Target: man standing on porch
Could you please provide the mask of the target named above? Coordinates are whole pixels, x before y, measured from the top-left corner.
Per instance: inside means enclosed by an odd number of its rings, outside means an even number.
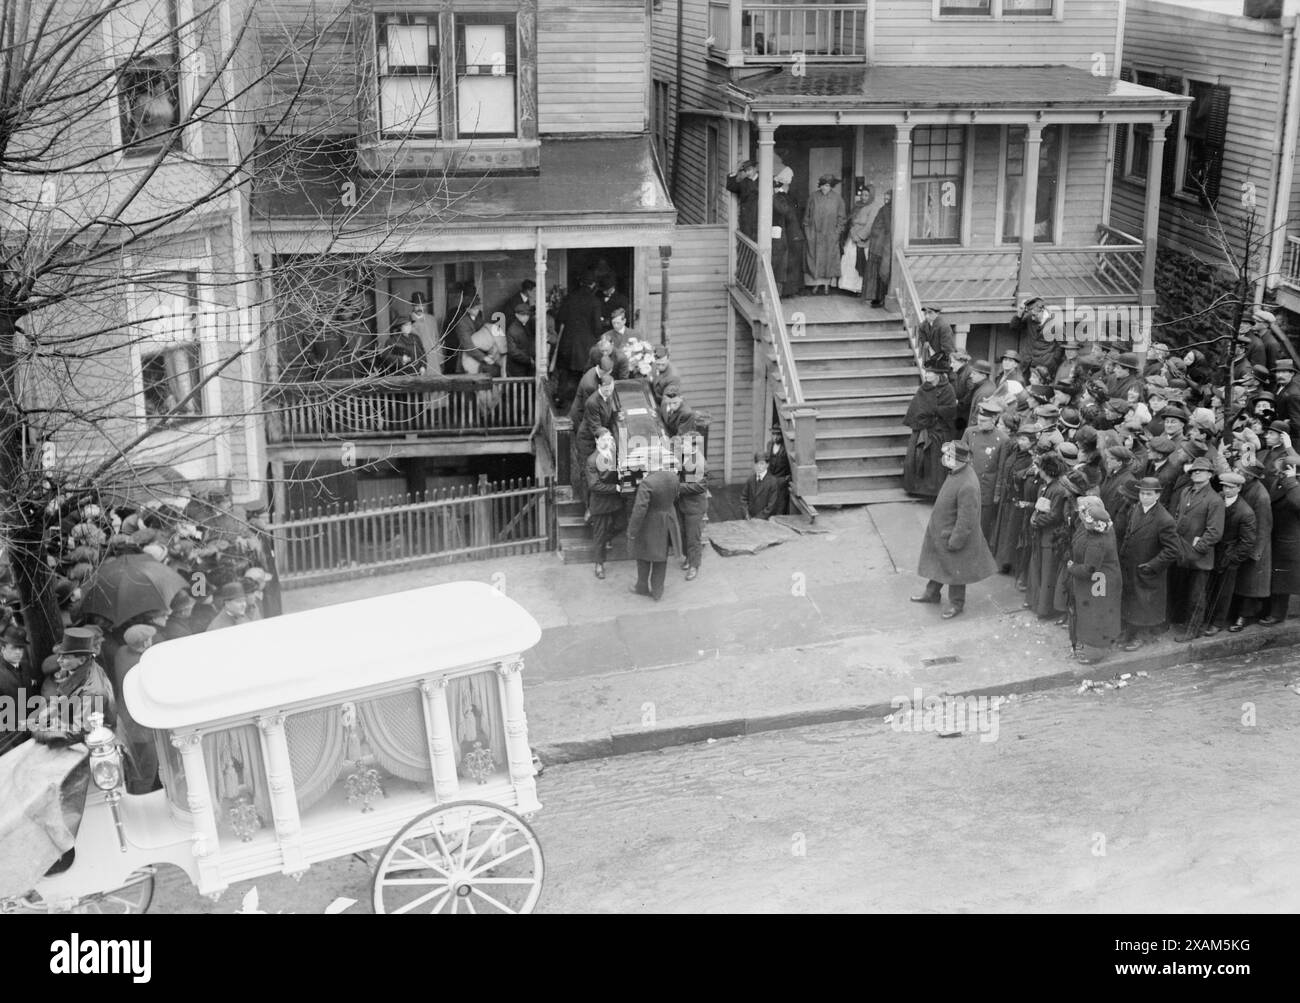
[[[867,259],[861,295],[863,299],[869,299],[873,307],[882,307],[889,290],[892,261],[892,191],[886,189],[882,196],[882,204],[871,225],[866,248]]]
[[[840,238],[845,226],[846,216],[842,197],[834,190],[840,180],[829,174],[823,174],[818,180],[818,189],[812,195],[805,213],[804,230],[807,242],[806,249],[805,280],[812,287],[814,294],[820,289],[829,294],[831,282],[838,283],[840,272]]]
[[[758,171],[757,167],[752,161],[746,160],[739,165],[735,171],[728,175],[726,182],[726,189],[737,196],[738,204],[738,225],[741,232],[752,240],[756,240],[758,199],[757,179]]]

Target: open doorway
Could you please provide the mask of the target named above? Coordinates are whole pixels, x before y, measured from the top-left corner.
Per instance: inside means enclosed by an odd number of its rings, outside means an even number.
[[[617,291],[627,297],[629,302],[635,303],[635,291],[632,287],[633,269],[633,249],[629,247],[570,249],[567,255],[567,288],[572,289],[589,269],[596,273],[598,278],[609,275],[613,276]],[[637,318],[629,316],[629,325],[636,326]]]

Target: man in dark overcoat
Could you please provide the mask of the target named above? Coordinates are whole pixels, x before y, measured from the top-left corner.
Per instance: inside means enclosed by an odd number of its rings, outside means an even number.
[[[997,566],[980,527],[981,493],[979,481],[971,464],[971,451],[965,443],[953,442],[943,449],[941,462],[950,473],[938,493],[923,542],[917,573],[928,580],[925,591],[910,600],[919,603],[939,603],[943,584],[949,585],[949,604],[942,612],[943,618],[950,619],[964,612],[967,585],[979,582],[997,573]]]
[[[773,515],[785,513],[787,480],[770,473],[766,454],[756,453],[753,459],[753,471],[742,490],[741,506],[745,519],[770,519]]]
[[[738,208],[738,224],[740,231],[752,240],[756,240],[757,230],[757,213],[758,191],[757,184],[758,168],[752,161],[746,160],[739,165],[735,171],[728,175],[726,182],[726,189],[737,196]]]
[[[646,474],[638,485],[627,530],[628,540],[637,563],[637,583],[629,588],[634,594],[648,596],[657,601],[662,597],[669,554],[681,555],[683,550],[675,504],[679,489],[679,480],[670,454],[663,454],[661,468]]]
[[[1231,471],[1219,475],[1225,512],[1223,533],[1215,548],[1214,569],[1207,587],[1207,624],[1202,632],[1203,636],[1214,636],[1228,623],[1231,604],[1240,567],[1253,554],[1257,530],[1255,516],[1249,504],[1239,496],[1246,479],[1242,474]]]
[[[1208,582],[1215,566],[1215,547],[1223,536],[1224,520],[1224,499],[1209,485],[1214,470],[1209,461],[1203,457],[1188,464],[1191,484],[1177,496],[1176,527],[1182,543],[1182,556],[1170,577],[1170,620],[1176,624],[1186,624],[1188,629],[1176,638],[1181,641],[1189,641],[1199,635],[1205,620]]]
[[[601,372],[597,392],[588,398],[584,407],[583,418],[575,436],[575,445],[577,454],[574,481],[576,486],[581,484],[580,495],[585,502],[587,482],[584,475],[587,459],[595,449],[598,435],[602,429],[614,430],[616,414],[614,402],[614,380],[608,372]]]
[[[1156,478],[1145,477],[1138,482],[1138,502],[1131,508],[1124,540],[1120,548],[1121,569],[1123,578],[1122,599],[1123,620],[1128,641],[1123,648],[1132,652],[1142,647],[1165,622],[1167,609],[1167,572],[1180,559],[1181,547],[1174,517],[1158,502],[1162,486]]]
[[[672,383],[665,387],[659,410],[662,423],[667,434],[671,437],[678,436],[695,431],[695,412],[686,403],[681,394],[680,384]]]
[[[998,473],[1003,449],[1011,448],[1007,435],[996,422],[1004,409],[1001,404],[993,399],[985,402],[979,408],[975,426],[966,429],[961,440],[967,447],[971,455],[970,464],[976,474],[981,490],[981,531],[986,541],[991,543],[997,512],[994,501]]]
[[[1244,629],[1248,620],[1257,617],[1261,606],[1268,607],[1271,595],[1273,512],[1268,490],[1265,484],[1265,468],[1257,463],[1241,466],[1240,473],[1247,479],[1240,492],[1240,503],[1248,504],[1254,514],[1256,534],[1254,547],[1237,572],[1231,624],[1227,631],[1235,633]]]
[[[577,384],[584,372],[590,351],[604,329],[601,312],[601,301],[595,291],[596,280],[593,273],[587,272],[579,284],[564,300],[557,317],[558,341],[556,367],[559,384],[558,396],[562,409],[571,400]]]
[[[917,338],[924,347],[925,362],[931,359],[940,360],[951,368],[952,357],[956,351],[956,343],[952,328],[942,316],[940,307],[926,304],[922,310],[924,319],[918,329]]]
[[[892,191],[886,189],[882,196],[882,204],[871,224],[868,236],[866,249],[867,259],[860,298],[869,300],[873,307],[881,308],[888,294],[892,267]]]
[[[1275,408],[1278,419],[1288,421],[1292,429],[1300,429],[1300,381],[1295,380],[1296,372],[1295,362],[1288,358],[1281,358],[1274,366],[1274,378],[1277,388],[1275,399]]]
[[[1049,336],[1048,327],[1052,315],[1040,297],[1030,297],[1022,303],[1010,320],[1011,333],[1020,341],[1021,346],[1027,349],[1029,367],[1044,369],[1050,376],[1056,373],[1064,359],[1064,348],[1060,341]]]
[[[595,561],[594,574],[599,579],[605,579],[604,565],[610,541],[625,528],[627,521],[626,507],[620,489],[613,432],[603,427],[597,431],[595,451],[586,459],[585,469],[588,509],[591,515]]]

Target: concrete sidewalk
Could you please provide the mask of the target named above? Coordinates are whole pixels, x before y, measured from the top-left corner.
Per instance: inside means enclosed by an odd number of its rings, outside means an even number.
[[[901,503],[822,513],[816,525],[826,533],[804,536],[751,556],[721,558],[708,546],[699,578],[689,584],[672,564],[660,603],[629,593],[636,567],[629,562],[607,564],[607,580],[596,580],[589,565],[564,565],[552,554],[467,563],[285,591],[286,613],[443,582],[470,579],[491,582],[530,611],[543,627],[543,641],[524,657],[530,741],[549,762],[615,754],[757,731],[888,713],[892,699],[923,693],[1008,693],[1219,657],[1267,646],[1300,643],[1300,622],[1179,644],[1169,639],[1134,653],[1118,652],[1098,666],[1082,666],[1070,659],[1067,632],[1022,610],[1023,595],[1002,575],[970,588],[965,616],[944,622],[936,605],[919,606],[907,600],[925,584],[914,573],[930,506]]]

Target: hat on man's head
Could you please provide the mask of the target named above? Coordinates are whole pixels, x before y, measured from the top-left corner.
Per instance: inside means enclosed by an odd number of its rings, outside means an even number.
[[[925,304],[922,308],[923,312],[931,312],[937,314],[942,312],[941,307],[931,304]]]
[[[1193,439],[1188,439],[1182,443],[1182,450],[1190,457],[1195,458],[1204,457],[1208,452],[1208,445],[1204,442]]]
[[[1138,499],[1139,488],[1137,480],[1126,480],[1121,488],[1121,494],[1127,500],[1136,502]]]
[[[1172,402],[1160,412],[1160,416],[1165,419],[1172,418],[1179,419],[1185,423],[1189,420],[1190,415],[1186,408],[1181,404],[1176,402]]]
[[[1296,372],[1296,367],[1294,361],[1287,359],[1281,359],[1276,362],[1274,366],[1274,372]]]
[[[1060,410],[1055,404],[1045,403],[1034,408],[1034,413],[1036,417],[1054,422],[1060,417]]]
[[[136,624],[126,629],[123,635],[123,639],[127,645],[133,647],[146,642],[152,642],[157,632],[157,628],[149,624]]]
[[[1219,475],[1219,480],[1221,485],[1234,485],[1240,488],[1245,484],[1246,478],[1243,474],[1231,471]]]
[[[1165,377],[1157,374],[1146,378],[1145,382],[1149,392],[1163,391],[1169,389],[1169,382]]]
[[[25,630],[18,623],[10,623],[5,629],[0,637],[0,643],[14,646],[25,647],[28,643],[28,638]]]
[[[1191,413],[1189,422],[1193,425],[1206,430],[1212,430],[1215,426],[1215,419],[1213,411],[1209,408],[1197,407]]]
[[[817,183],[819,187],[822,185],[830,185],[832,186],[840,184],[840,179],[833,174],[829,173],[826,173],[819,176]]]
[[[1212,464],[1204,455],[1193,460],[1185,469],[1189,472],[1195,472],[1200,471],[1212,473],[1214,469]]]
[[[1120,354],[1117,360],[1117,364],[1133,371],[1137,372],[1141,367],[1136,353],[1129,352]]]
[[[1079,459],[1080,453],[1076,444],[1064,441],[1056,447],[1058,454],[1071,463],[1075,462]]]
[[[1044,303],[1043,298],[1038,296],[1030,296],[1025,301],[1025,307],[1030,308],[1036,305],[1040,305]]]
[[[224,602],[228,600],[243,599],[246,597],[243,587],[239,582],[230,582],[220,587],[217,594],[216,598],[218,602]]]
[[[986,398],[978,403],[978,412],[989,415],[997,415],[1002,413],[1005,409],[1001,402],[991,398]]]
[[[1149,451],[1157,454],[1168,455],[1173,453],[1178,448],[1172,439],[1164,435],[1160,435],[1151,439],[1148,445]]]
[[[1272,422],[1266,431],[1276,432],[1288,435],[1291,435],[1291,424],[1289,420],[1285,419],[1279,419]]]
[[[986,375],[991,375],[991,371],[992,367],[988,361],[984,359],[976,359],[971,362],[971,369]]]
[[[677,399],[681,397],[681,392],[680,385],[676,382],[670,382],[664,389],[662,397],[666,399],[672,398]]]
[[[1020,354],[1014,350],[1007,350],[1000,355],[999,360],[1011,359],[1019,364],[1022,360]]]
[[[1139,491],[1152,491],[1158,493],[1163,492],[1163,487],[1158,479],[1154,477],[1144,477],[1137,482],[1137,487]]]
[[[1073,470],[1065,477],[1065,486],[1073,495],[1081,495],[1085,494],[1091,485],[1087,473],[1082,470]]]
[[[661,344],[654,346],[653,353],[655,359],[665,359],[669,357],[669,352],[667,346]]]
[[[1126,398],[1114,397],[1106,399],[1106,407],[1111,410],[1122,416],[1134,409],[1135,404]]]
[[[1239,467],[1239,472],[1248,477],[1256,479],[1262,479],[1265,475],[1265,470],[1263,466],[1257,462],[1244,464]]]
[[[1029,394],[1045,402],[1052,399],[1053,393],[1051,388],[1042,384],[1031,384],[1028,389]]]
[[[1020,425],[1018,429],[1018,435],[1032,438],[1038,434],[1043,430],[1044,426],[1036,422],[1031,420]]]
[[[98,651],[100,636],[95,630],[87,627],[69,627],[64,632],[62,640],[54,648],[55,654],[84,655],[95,655]]]
[[[1254,395],[1254,399],[1252,403],[1252,407],[1262,403],[1273,405],[1276,399],[1274,393],[1267,391],[1259,391]]]
[[[936,356],[925,363],[924,369],[928,371],[939,373],[951,373],[951,369],[946,360],[941,357]]]
[[[1081,417],[1079,411],[1072,407],[1066,407],[1060,411],[1059,420],[1063,426],[1074,429],[1080,427],[1081,423]]]

